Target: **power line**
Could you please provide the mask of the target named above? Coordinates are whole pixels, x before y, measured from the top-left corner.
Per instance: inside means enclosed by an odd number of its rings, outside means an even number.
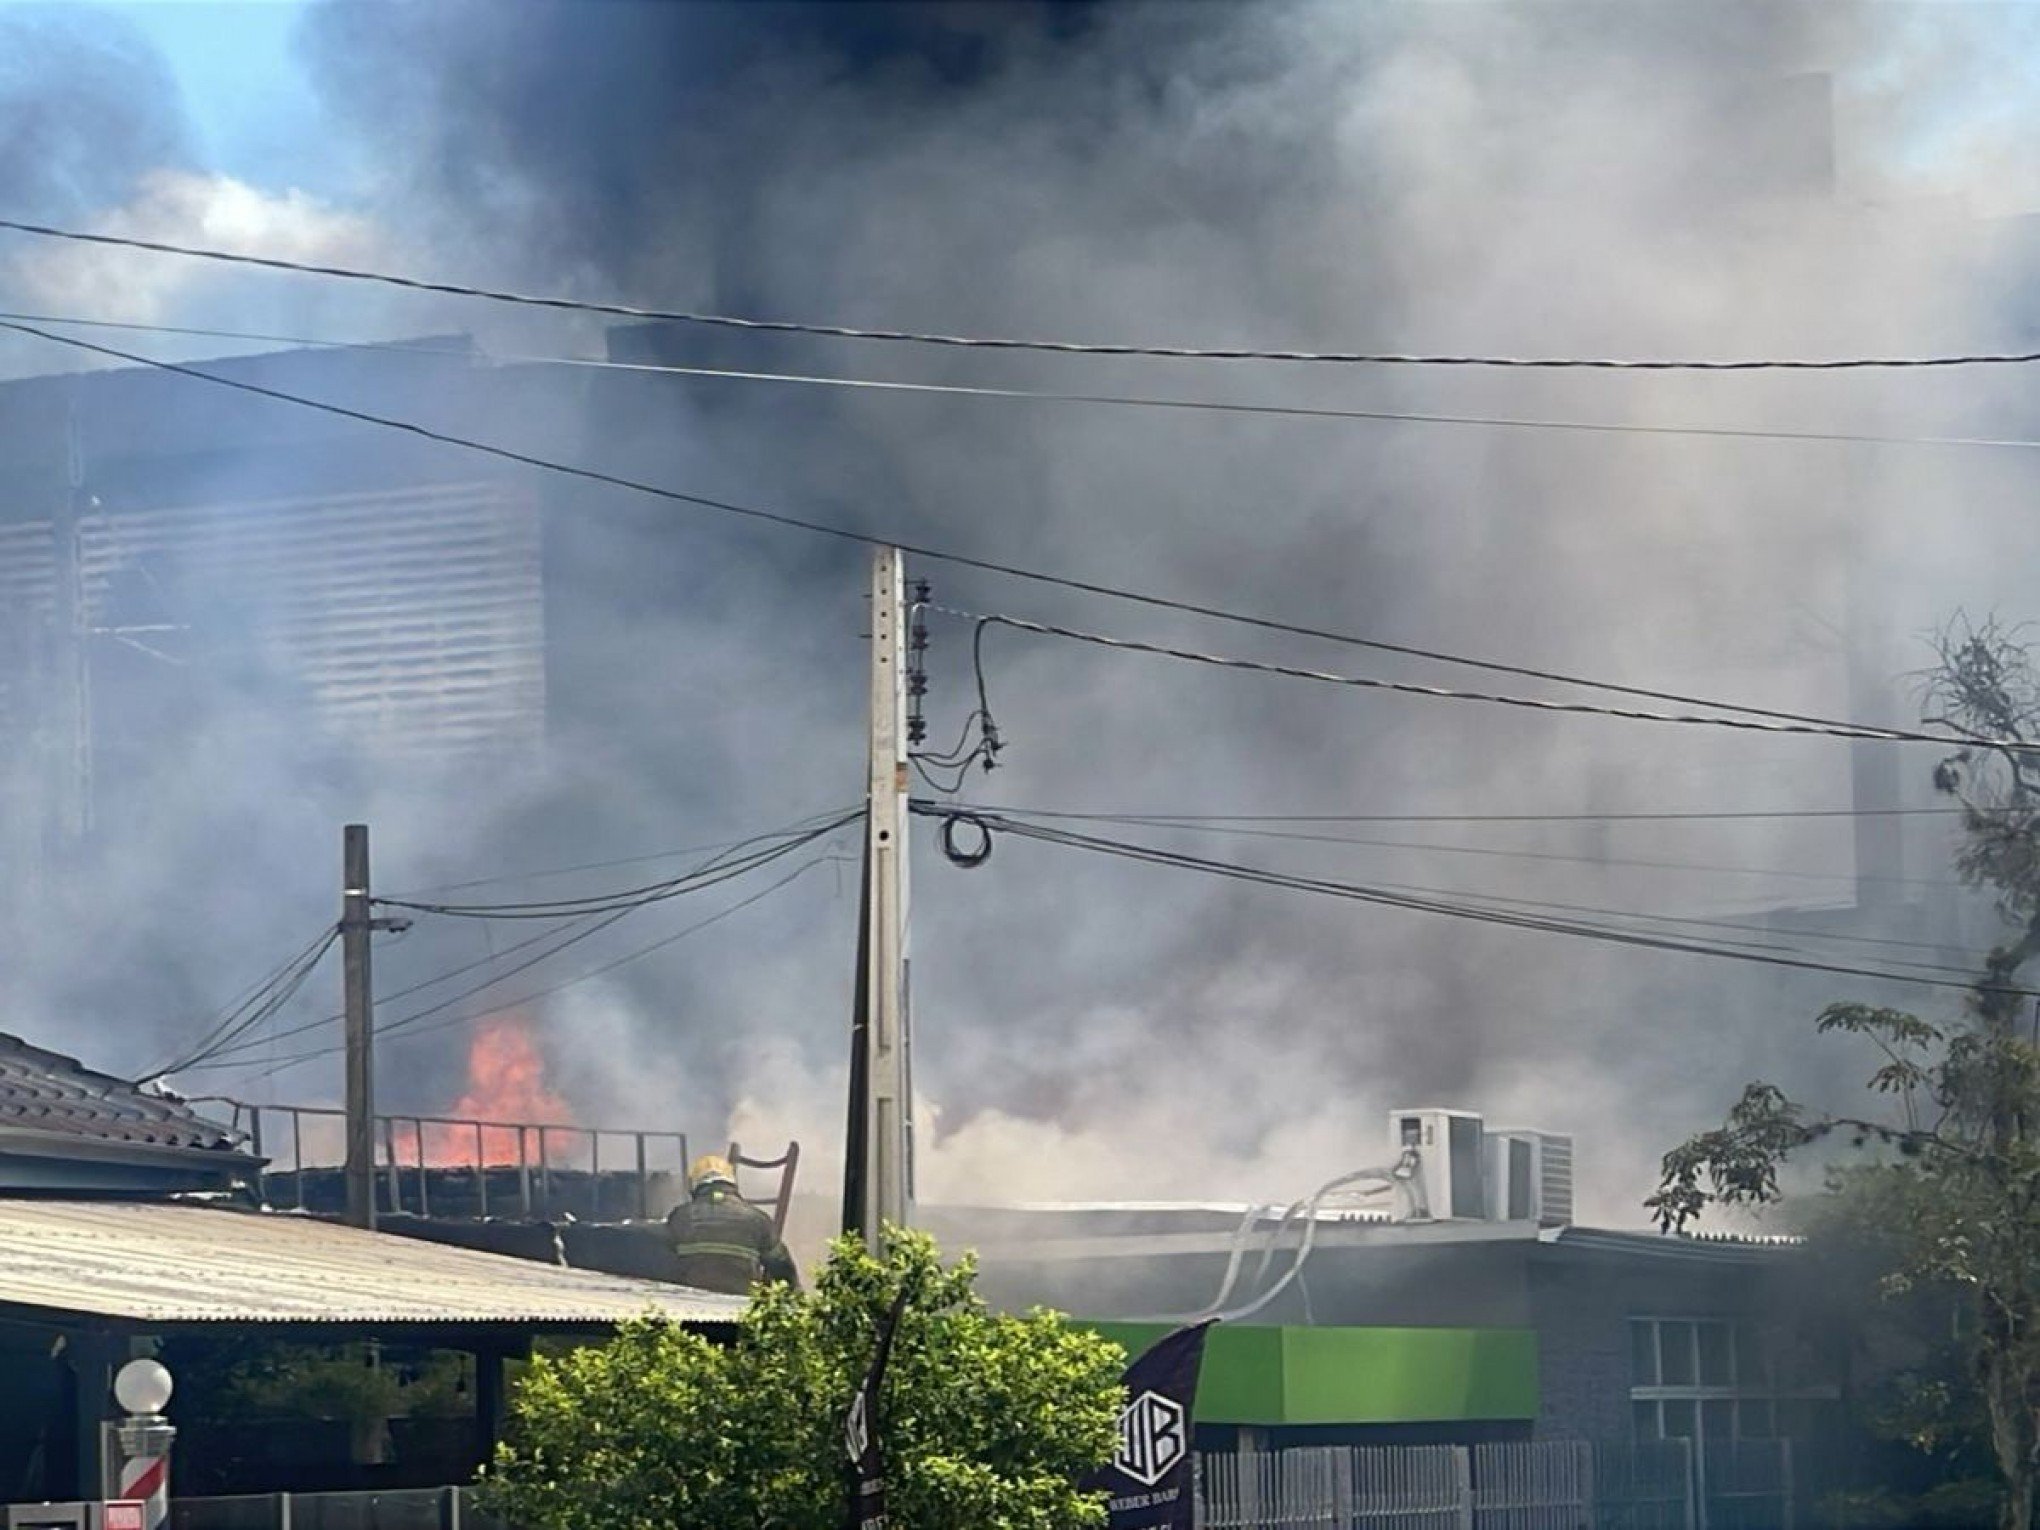
[[[1581,856],[1480,846],[1454,845],[1275,830],[1138,815],[1065,814],[1021,809],[1005,809],[918,799],[922,811],[955,813],[970,817],[985,814],[1040,820],[1078,819],[1130,827],[1160,828],[1227,836],[1325,843],[1371,848],[1537,860],[1599,867],[1614,866],[1853,883],[1858,881],[1961,889],[1963,883],[1923,879],[1887,878],[1644,859]],[[1525,902],[1555,909],[1658,921],[1689,923],[1761,933],[1938,952],[1952,949],[1946,942],[1863,936],[1769,923],[1755,924],[1717,918],[1649,913],[1636,910],[1614,910],[1542,900],[1525,900],[1476,890],[1431,888],[1401,883],[1381,883],[1395,890],[1514,903]]]
[[[750,895],[682,929],[551,986],[500,1004],[492,1004],[487,1010],[418,1027],[417,1023],[435,1011],[419,1011],[390,1023],[390,1032],[404,1035],[424,1034],[478,1018],[479,1013],[490,1013],[503,1008],[517,1008],[551,996],[571,986],[599,977],[669,946],[772,895],[819,865],[842,862],[847,858],[839,854],[827,853],[808,859],[783,876]]]
[[[839,829],[862,815],[863,808],[843,810],[816,826],[795,831],[778,831],[739,843],[745,845],[775,840],[780,842],[729,860],[720,856],[682,876],[636,887],[575,898],[501,904],[454,904],[376,897],[376,905],[450,917],[490,919],[555,919],[630,910],[697,891],[753,870]]]
[[[215,1013],[203,1034],[187,1048],[186,1052],[195,1052],[210,1045],[252,1006],[256,1005],[300,963],[309,957],[334,935],[336,927],[328,925],[310,942],[266,973],[247,989],[243,991],[224,1009]],[[143,1078],[159,1077],[170,1071],[167,1067],[154,1070]]]
[[[474,285],[60,227],[0,218],[0,228],[42,237],[398,287],[410,290],[551,309],[746,331],[970,349],[1172,359],[1243,360],[1400,366],[1715,372],[1774,370],[1805,371],[1935,368],[1977,365],[2014,365],[2040,361],[2040,352],[1986,352],[1884,357],[1700,359],[1547,357],[1177,346],[969,335],[749,317],[692,310],[665,309],[488,288]]]
[[[563,929],[574,931],[551,946],[502,971],[491,974],[479,982],[418,1013],[439,1013],[539,964],[562,951],[609,928],[636,909],[626,907],[589,922],[580,919],[549,930],[505,950],[501,957],[561,933]],[[258,1044],[245,1043],[213,1053],[202,1067],[236,1067],[231,1059],[268,1044],[315,1032],[340,1021],[340,1015],[326,1015],[280,1032]],[[439,984],[485,963],[471,963],[389,996],[393,999]]]
[[[867,546],[893,546],[912,556],[1071,591],[1249,627],[1480,670],[1681,705],[1701,706],[1744,715],[1829,725],[1830,719],[1600,680],[1370,638],[1045,571],[652,484],[591,467],[567,463],[389,417],[10,321],[0,321],[0,327],[66,346],[380,427],[524,466],[736,517]]]
[[[650,943],[550,986],[465,1014],[453,1016],[425,1025],[418,1023],[446,1006],[416,1012],[376,1028],[378,1037],[402,1041],[467,1023],[491,1013],[520,1008],[653,954],[772,895],[817,866],[842,858],[826,853],[802,863],[777,881],[705,918]],[[251,1076],[251,1082],[268,1078],[302,1063],[339,1054],[345,1048],[331,1046],[294,1054]]]
[[[1278,404],[1263,402],[1019,388],[750,369],[695,366],[490,350],[479,354],[497,364],[554,366],[703,379],[995,400],[1201,412],[1313,420],[1427,424],[1505,429],[1762,441],[2040,450],[2040,438],[1928,435],[1670,424]],[[71,316],[0,312],[0,321],[47,323],[191,337],[458,359],[476,356],[475,351],[392,341],[346,341],[270,333],[89,319]]]
[[[1746,731],[1890,742],[1926,742],[1946,748],[1975,741],[1963,737],[1816,719],[1785,721],[1771,717],[1717,716],[1668,713],[1459,689],[1339,673],[1185,649],[1001,614],[984,614],[937,606],[929,608],[979,623],[1062,638],[1121,651],[1135,652],[1228,669],[1429,698],[1467,701],[1541,711],[1670,724],[1709,726]]]
[[[788,841],[731,863],[718,855],[695,869],[688,877],[654,885],[657,897],[636,896],[646,889],[632,889],[632,895],[561,918],[563,922],[502,950],[378,998],[380,1004],[437,986],[478,967],[488,966],[559,934],[564,937],[508,969],[491,973],[476,984],[390,1024],[398,1025],[444,1011],[598,934],[647,904],[730,880],[780,858],[839,829],[862,814],[860,810],[843,810],[815,830],[779,830],[731,842],[732,847],[743,847],[776,838]],[[337,1022],[342,1017],[329,1014],[268,1038],[269,1042],[312,1032]],[[437,906],[407,903],[398,905],[427,912],[442,912]],[[227,1056],[253,1049],[247,1043],[212,1055]],[[540,917],[521,913],[487,917]]]
[[[502,949],[376,998],[378,1005],[416,994],[483,967],[489,967],[550,938],[571,931],[564,939],[509,969],[499,971],[424,1012],[435,1013],[487,989],[604,930],[651,900],[624,900],[613,909],[598,908],[560,917],[559,922]],[[830,818],[821,832],[830,832],[848,818],[856,818],[858,809],[841,809],[832,814],[815,814],[789,827],[701,848],[727,851],[798,833],[818,819]],[[723,855],[714,856],[689,873],[690,878],[714,877],[697,885],[708,886],[768,862],[808,841],[801,839],[728,870]],[[267,1037],[262,1045],[316,1031],[343,1019],[340,1014],[329,1014]],[[255,1048],[246,1043],[218,1050],[208,1056],[232,1056]],[[676,884],[654,884],[666,888]]]
[[[1976,991],[1985,984],[1872,968],[1626,930],[1525,912],[1519,913],[1400,893],[1384,887],[1303,876],[1183,854],[1153,846],[1072,832],[998,816],[966,815],[987,832],[1004,833],[1151,864],[1168,866],[1260,885],[1543,933],[1559,934],[1635,947],[1717,957],[1779,967],[1951,990]],[[2040,999],[2040,991],[1989,984],[1990,991]],[[913,810],[928,816],[955,816],[955,810],[915,803]]]
[[[1183,824],[1342,823],[1508,824],[1855,819],[1865,817],[1961,816],[1968,810],[1954,807],[1737,810],[1580,812],[1572,813],[1224,813],[1057,811],[993,804],[983,806],[982,811],[1065,820],[1127,821]]]
[[[190,1069],[224,1053],[246,1048],[251,1043],[240,1040],[276,1014],[293,999],[339,936],[338,926],[326,928],[319,938],[242,1006],[248,1012],[235,1023],[222,1022],[196,1046],[146,1077],[157,1078]]]
[[[409,996],[505,959],[568,928],[579,921],[567,920],[559,924],[539,931],[502,949],[389,993],[376,995],[375,1002],[378,1006]],[[334,1012],[275,1033],[259,1040],[221,1048],[207,1054],[208,1058],[232,1056],[341,1023],[345,1015]]]
[[[1436,842],[1386,839],[1257,827],[1237,827],[1139,815],[1125,815],[1107,819],[1090,819],[1128,826],[1198,830],[1243,837],[1341,845],[1592,866],[1705,873],[1816,882],[1962,889],[1966,883],[1946,879],[1891,877],[1853,873],[1833,873],[1639,857],[1589,856],[1506,847],[1457,845]],[[1064,819],[1064,814],[986,809],[991,812],[1031,818]],[[948,807],[971,813],[982,811],[976,807],[950,803]]]
[[[1949,879],[1899,877],[1761,867],[1643,857],[1592,856],[1515,848],[1379,838],[1254,827],[1240,827],[1141,815],[1073,815],[928,802],[929,810],[939,807],[971,814],[983,812],[1033,819],[1063,820],[1072,818],[1132,827],[1149,827],[1224,834],[1228,836],[1326,844],[1606,868],[1611,867],[1779,879],[1830,884],[1868,884],[1962,890],[1969,884]]]
[[[725,851],[756,842],[756,835],[605,860],[498,874],[463,881],[430,885],[399,895],[416,898],[429,894],[459,891],[485,886],[538,881],[568,875],[644,864],[712,851]],[[843,808],[816,814],[774,833],[796,831],[815,821],[857,809]]]

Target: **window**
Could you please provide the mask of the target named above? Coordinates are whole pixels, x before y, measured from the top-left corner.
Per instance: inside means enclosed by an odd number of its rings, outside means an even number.
[[[1632,1367],[1632,1387],[1654,1387],[1659,1384],[1660,1374],[1657,1358],[1657,1325],[1646,1321],[1633,1321],[1630,1325]]]
[[[1695,1341],[1695,1323],[1680,1321],[1658,1322],[1658,1331],[1662,1384],[1668,1387],[1690,1387],[1696,1384]]]
[[[1721,1388],[1736,1386],[1732,1362],[1732,1349],[1730,1339],[1731,1325],[1724,1323],[1704,1322],[1694,1325],[1697,1339],[1699,1385],[1708,1388]]]
[[[1691,1439],[1697,1448],[1737,1440],[1774,1438],[1777,1430],[1772,1371],[1758,1331],[1750,1325],[1722,1319],[1644,1318],[1630,1322],[1632,1426],[1638,1439]]]
[[[1763,1351],[1755,1328],[1747,1324],[1733,1324],[1736,1373],[1741,1386],[1745,1391],[1761,1389],[1771,1383],[1773,1369]]]

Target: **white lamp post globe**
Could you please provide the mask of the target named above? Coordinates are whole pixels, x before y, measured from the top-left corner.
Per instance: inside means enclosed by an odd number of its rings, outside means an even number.
[[[169,1402],[173,1389],[173,1379],[167,1368],[153,1359],[136,1359],[125,1364],[116,1375],[113,1386],[115,1398],[122,1408],[132,1415],[159,1415]]]

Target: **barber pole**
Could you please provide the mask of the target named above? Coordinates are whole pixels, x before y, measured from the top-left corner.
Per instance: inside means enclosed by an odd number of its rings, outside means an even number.
[[[120,1474],[120,1500],[138,1502],[143,1505],[142,1530],[165,1530],[169,1520],[169,1460],[165,1455],[143,1455],[133,1457],[124,1462]]]
[[[154,1359],[138,1358],[123,1365],[112,1381],[115,1399],[128,1416],[113,1430],[121,1451],[118,1498],[123,1504],[141,1506],[141,1530],[167,1530],[170,1517],[169,1492],[169,1456],[177,1431],[164,1414],[173,1394],[173,1379],[167,1369]],[[122,1516],[132,1522],[132,1512]]]

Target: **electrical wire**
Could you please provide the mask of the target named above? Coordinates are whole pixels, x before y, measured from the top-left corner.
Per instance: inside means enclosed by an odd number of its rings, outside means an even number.
[[[1984,352],[1885,357],[1702,359],[1549,357],[1177,346],[969,335],[759,318],[690,310],[665,309],[530,293],[83,230],[13,219],[0,219],[0,229],[46,238],[144,251],[519,305],[744,331],[971,349],[1171,359],[1242,360],[1408,366],[1714,372],[1772,370],[1810,371],[1933,368],[1979,365],[2014,365],[2040,361],[2040,352]]]
[[[483,967],[490,966],[555,935],[574,928],[583,920],[566,920],[479,958],[389,993],[376,995],[374,1002],[377,1007],[411,996]],[[344,1015],[334,1012],[283,1030],[254,1042],[224,1048],[209,1055],[208,1060],[237,1056],[341,1023]],[[489,979],[482,987],[525,969],[521,966]],[[541,960],[552,952],[546,952],[534,960]]]
[[[401,892],[397,896],[422,898],[430,894],[463,891],[478,887],[538,881],[598,870],[614,869],[735,848],[751,842],[753,837],[710,842],[606,860],[496,874],[462,881],[434,884]],[[790,827],[797,828],[812,820],[804,820]],[[830,813],[839,813],[847,809],[834,809]],[[816,819],[831,815],[817,813]]]
[[[0,327],[64,346],[383,428],[514,464],[736,517],[871,547],[891,547],[915,557],[1033,583],[1242,626],[1497,673],[1683,705],[1700,706],[1744,715],[1828,724],[1833,720],[1488,660],[1296,623],[931,546],[657,485],[588,466],[568,463],[387,416],[10,321],[0,321]]]
[[[856,858],[827,853],[803,861],[789,872],[754,893],[682,929],[548,987],[531,992],[506,1003],[493,1003],[485,1010],[424,1025],[418,1023],[447,1006],[414,1012],[388,1024],[389,1035],[423,1034],[461,1024],[505,1008],[517,1008],[554,995],[568,987],[600,977],[665,948],[760,901],[787,886],[807,872],[825,864],[847,864]]]
[[[663,898],[626,902],[614,908],[590,910],[495,953],[379,998],[378,1003],[416,993],[483,966],[488,966],[556,935],[561,936],[553,944],[505,970],[493,972],[478,983],[390,1024],[394,1027],[440,1013],[499,984],[604,931],[645,904]],[[720,854],[696,868],[691,878],[711,877],[685,890],[714,885],[777,859],[861,816],[860,809],[837,813],[817,831],[777,830],[731,842],[727,849],[794,835],[787,844],[769,849],[732,867]],[[282,1040],[309,1033],[336,1022],[341,1017],[329,1015],[288,1030],[268,1040]],[[230,1056],[250,1050],[246,1045],[218,1055]]]
[[[1965,890],[1970,884],[1946,878],[1895,877],[1855,872],[1816,872],[1793,868],[1740,866],[1731,864],[1608,855],[1593,856],[1512,848],[1294,831],[1146,815],[1077,815],[996,808],[960,803],[946,806],[946,811],[1009,813],[1016,817],[1113,823],[1121,826],[1167,828],[1251,838],[1479,857],[1599,867],[1617,867],[1850,885],[1859,884]]]
[[[1099,822],[1141,822],[1145,824],[1674,824],[1678,822],[1739,822],[1780,818],[1960,818],[1970,808],[1747,808],[1693,812],[1050,812],[1046,809],[987,803],[986,812],[1010,812],[1034,818],[1069,818]]]
[[[989,811],[1056,820],[1163,825],[1302,823],[1467,824],[1562,824],[1817,820],[1893,817],[1960,817],[1966,810],[1952,807],[1580,812],[1566,813],[1301,813],[1286,814],[1095,811],[1053,811],[1018,805],[990,804]],[[427,895],[509,883],[532,882],[562,876],[674,859],[743,844],[742,840],[726,840],[645,853],[641,855],[500,874],[406,890],[401,896],[421,898]],[[953,764],[968,754],[969,723],[953,749],[922,754],[933,764]],[[1341,839],[1341,843],[1390,845],[1404,842]],[[1675,863],[1644,862],[1648,865],[1672,864],[1679,869],[1710,869]],[[1956,886],[1960,883],[1922,882],[1918,885]],[[1755,868],[1721,868],[1760,874]]]
[[[1376,884],[1392,891],[1428,896],[1466,899],[1478,903],[1553,912],[1586,914],[1628,923],[1656,924],[1732,931],[1761,936],[1785,936],[1804,941],[1826,941],[1889,950],[1908,949],[1965,954],[1950,944],[1814,930],[1796,926],[1754,923],[1696,915],[1678,915],[1635,909],[1619,909],[1547,899],[1532,899],[1458,888],[1443,888],[1398,882]],[[1985,963],[1987,952],[1967,952],[1974,959],[1963,966],[1886,957],[1893,964],[1918,970],[1962,974],[1973,973]],[[1775,940],[1743,940],[1723,938],[1721,944],[1760,949],[1803,952],[1804,948]]]
[[[216,1012],[204,1033],[187,1047],[183,1055],[196,1052],[210,1045],[252,1006],[257,1004],[296,967],[333,935],[335,927],[329,924],[311,941],[266,973],[247,989],[242,991],[224,1010]],[[143,1078],[162,1077],[170,1069],[158,1068]]]
[[[672,945],[770,896],[817,866],[843,860],[841,856],[826,854],[812,858],[758,891],[705,918],[607,962],[542,989],[465,1014],[439,1019],[428,1025],[420,1023],[445,1006],[414,1013],[375,1028],[377,1039],[405,1040],[467,1023],[507,1009],[518,1009],[615,970]],[[289,1056],[249,1078],[249,1083],[263,1080],[306,1062],[340,1054],[344,1047],[328,1046]]]
[[[1393,891],[1553,911],[1590,914],[1624,920],[1725,929],[1751,934],[1940,953],[1960,952],[1951,943],[1853,934],[1765,922],[1757,923],[1697,915],[1679,915],[1541,899],[1528,899],[1464,888],[1444,888],[1394,881],[1375,884]],[[1690,863],[1616,860],[1326,835],[1297,835],[1205,823],[1127,816],[1106,820],[1123,826],[1168,828],[1219,835],[1308,840],[1373,848],[1416,849],[1453,853],[1522,856],[1600,866],[1617,865],[1680,870],[1716,871],[1747,875],[1826,876],[1823,874],[1695,865]],[[983,864],[987,854],[964,859],[951,850],[950,827],[961,822],[984,832],[979,813],[1057,819],[1066,815],[933,802],[919,798],[920,809],[943,817],[943,849],[953,863],[968,867]],[[1969,972],[1984,961],[1984,953],[1975,952],[1973,965],[1957,968],[1940,963],[1903,963],[1928,970]],[[1795,949],[1772,942],[1762,944],[1771,949]],[[1835,880],[1869,880],[1836,874]],[[1099,815],[1071,815],[1095,822]],[[1964,883],[1930,884],[1960,888]]]
[[[1745,731],[1885,742],[1924,742],[1946,748],[1986,741],[1995,748],[2040,750],[2040,745],[1975,740],[1966,737],[1827,720],[1782,721],[1774,717],[1724,716],[1672,713],[1453,688],[1347,674],[1186,649],[1148,641],[1115,636],[1003,614],[984,614],[937,606],[930,609],[986,625],[999,625],[1039,635],[1053,636],[1120,651],[1159,656],[1202,665],[1427,698],[1467,701],[1547,712],[1597,716],[1665,724],[1718,727]]]
[[[945,765],[941,762],[932,762],[935,768],[946,768],[954,771],[954,775],[948,780],[939,779],[932,771],[930,757],[917,753],[909,755],[910,763],[915,771],[930,788],[944,795],[953,796],[961,791],[974,757],[952,765]]]
[[[190,1070],[227,1051],[238,1050],[251,1044],[242,1040],[289,1004],[338,938],[338,926],[329,926],[311,946],[307,947],[258,992],[259,998],[243,1002],[240,1018],[216,1025],[207,1037],[170,1062],[146,1075],[144,1081]]]
[[[813,828],[776,831],[739,844],[762,844],[766,847],[732,858],[726,852],[683,876],[631,888],[574,898],[532,902],[489,904],[455,904],[376,897],[375,905],[447,917],[490,919],[549,919],[628,911],[716,885],[777,859],[843,827],[864,813],[862,807],[839,812]]]
[[[482,360],[499,365],[543,366],[884,393],[1317,420],[1419,424],[1582,433],[1787,442],[2040,450],[2040,438],[1958,436],[1654,423],[1278,404],[1266,402],[1020,388],[646,362],[528,352],[424,345],[400,341],[352,341],[258,332],[114,321],[32,313],[0,312],[0,321],[61,325],[327,349]]]
[[[972,817],[987,830],[1155,865],[1167,866],[1264,886],[1537,932],[1564,935],[1639,948],[1725,958],[1778,967],[1951,990],[2002,993],[2023,997],[2040,997],[2040,990],[1899,972],[1770,952],[1747,950],[1666,935],[1614,929],[1586,922],[1398,893],[1386,887],[1306,876],[1194,856],[1150,845],[1078,833],[994,815],[973,812]],[[940,818],[948,809],[933,804],[912,806],[915,812]]]

